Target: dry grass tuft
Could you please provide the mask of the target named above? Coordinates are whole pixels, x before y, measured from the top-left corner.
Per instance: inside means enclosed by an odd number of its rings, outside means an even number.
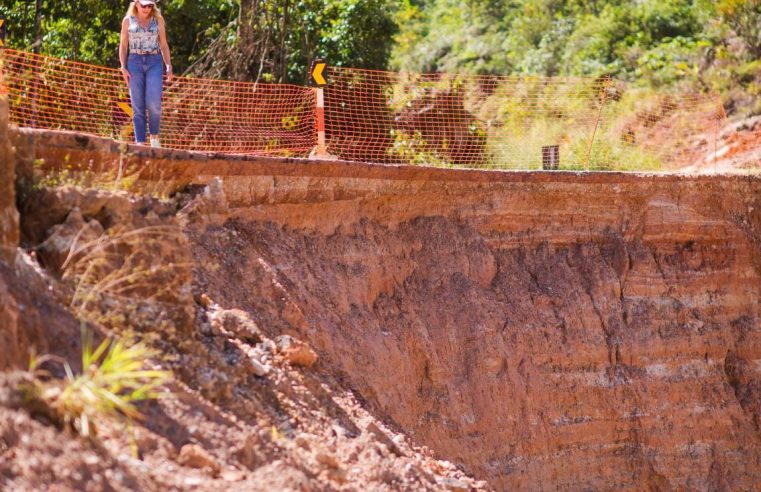
[[[40,370],[40,365],[51,358],[33,356],[30,361],[30,372],[35,375],[33,392],[35,397],[48,405],[59,424],[66,428],[71,428],[84,437],[96,436],[98,423],[104,419],[115,419],[127,423],[142,417],[136,406],[137,402],[154,399],[160,396],[158,388],[171,378],[171,371],[144,369],[145,363],[157,354],[142,343],[130,345],[121,340],[106,339],[93,349],[92,334],[83,329],[82,374],[75,375],[67,362],[62,362],[66,375],[63,380],[46,379],[47,372]]]

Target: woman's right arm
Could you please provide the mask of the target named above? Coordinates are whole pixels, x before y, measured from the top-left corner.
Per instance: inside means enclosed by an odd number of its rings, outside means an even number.
[[[125,82],[128,86],[129,84],[130,75],[127,69],[127,63],[129,44],[129,20],[126,16],[123,20],[121,29],[119,49],[120,69]]]

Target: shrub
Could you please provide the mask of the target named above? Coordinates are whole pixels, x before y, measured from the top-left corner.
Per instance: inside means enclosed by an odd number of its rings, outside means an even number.
[[[83,329],[82,374],[75,375],[69,364],[64,361],[65,379],[61,380],[43,378],[39,366],[51,357],[32,357],[29,370],[36,375],[33,394],[48,405],[59,424],[66,428],[71,428],[84,437],[97,435],[97,422],[111,418],[129,421],[142,418],[135,403],[159,397],[157,388],[169,380],[171,372],[161,370],[143,369],[146,361],[155,355],[153,351],[141,343],[130,345],[121,340],[104,339],[94,350],[92,336],[87,330]]]

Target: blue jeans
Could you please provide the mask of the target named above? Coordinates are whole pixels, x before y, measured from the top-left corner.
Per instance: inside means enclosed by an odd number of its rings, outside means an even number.
[[[161,103],[163,87],[163,72],[164,66],[161,54],[147,55],[129,54],[127,62],[127,68],[130,74],[130,81],[129,85],[131,102],[133,113],[133,122],[136,143],[146,143],[146,111],[147,109],[149,130],[151,135],[160,135]]]

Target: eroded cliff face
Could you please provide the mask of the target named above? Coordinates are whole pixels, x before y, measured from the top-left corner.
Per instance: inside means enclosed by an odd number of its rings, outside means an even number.
[[[12,158],[12,151],[10,143],[8,120],[8,103],[5,97],[0,93],[0,261],[14,262],[16,250],[19,240],[19,219],[15,204],[15,193],[14,189],[15,177],[15,162]]]
[[[193,248],[195,288],[224,308],[242,308],[269,334],[291,333],[309,342],[321,356],[316,367],[340,375],[362,400],[415,439],[498,489],[752,490],[761,480],[761,179],[750,177],[696,177],[611,174],[509,173],[373,166],[359,164],[256,159],[232,161],[146,151],[143,160],[178,167],[209,187],[180,213]],[[87,141],[74,150],[76,161],[106,162],[114,156]],[[65,142],[54,143],[55,156],[65,151]]]
[[[452,176],[434,172],[413,182],[356,178],[232,176],[224,178],[227,200],[238,207],[213,217],[209,227],[189,228],[196,244],[197,282],[220,303],[245,307],[267,330],[291,332],[309,340],[363,398],[422,443],[500,489],[751,489],[761,482],[761,347],[759,301],[761,286],[761,180],[746,178],[700,178],[613,175],[495,176],[498,181],[441,180]],[[315,191],[332,188],[332,199]]]

